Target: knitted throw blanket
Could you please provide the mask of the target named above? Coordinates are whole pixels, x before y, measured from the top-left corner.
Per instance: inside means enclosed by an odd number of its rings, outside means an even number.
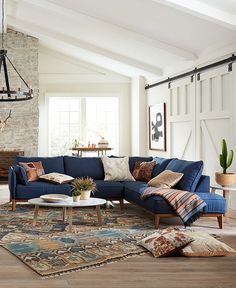
[[[189,192],[175,189],[165,188],[147,187],[141,197],[141,199],[145,199],[152,196],[160,196],[168,202],[168,203],[176,214],[176,215],[180,217],[183,222],[185,226],[189,225],[198,219],[202,210],[206,205],[206,204],[199,196],[194,193]]]

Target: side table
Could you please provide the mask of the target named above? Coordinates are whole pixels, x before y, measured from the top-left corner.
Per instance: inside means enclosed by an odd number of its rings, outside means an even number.
[[[220,190],[223,191],[223,196],[226,200],[228,210],[227,211],[225,214],[225,217],[229,217],[229,196],[231,191],[236,192],[236,186],[223,186],[215,185],[211,185],[210,188],[211,188],[211,192],[214,193],[215,193],[216,190]]]

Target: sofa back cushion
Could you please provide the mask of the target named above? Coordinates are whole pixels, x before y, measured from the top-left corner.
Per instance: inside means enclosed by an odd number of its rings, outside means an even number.
[[[168,170],[175,172],[183,173],[184,175],[180,181],[179,181],[175,187],[176,189],[185,190],[190,192],[194,192],[197,186],[199,180],[202,174],[203,168],[203,161],[189,161],[177,159],[172,159],[169,163],[166,168]]]
[[[196,194],[197,193],[201,192],[202,193],[209,193],[210,191],[210,177],[207,175],[201,175],[201,176],[195,189]]]
[[[96,180],[103,180],[104,178],[104,170],[101,158],[95,157],[83,157],[83,158],[72,156],[64,156],[65,172],[65,174],[69,175],[75,178],[80,177],[85,177],[87,176],[92,178]]]
[[[152,174],[152,178],[156,177],[158,175],[165,170],[170,161],[174,159],[172,158],[166,158],[158,157],[154,157],[153,160],[156,161],[156,164],[153,170]]]
[[[29,162],[36,162],[41,161],[42,163],[42,165],[46,174],[53,172],[64,173],[64,165],[63,156],[53,157],[33,157],[17,156],[16,159],[17,165],[20,162],[28,163]]]
[[[25,169],[21,166],[19,165],[15,165],[14,167],[14,171],[16,175],[17,183],[24,185],[27,185],[29,181],[28,180],[27,174]]]
[[[129,157],[129,167],[131,174],[133,171],[135,166],[135,162],[137,161],[144,162],[148,162],[153,160],[153,157],[146,157],[132,156],[133,157]]]

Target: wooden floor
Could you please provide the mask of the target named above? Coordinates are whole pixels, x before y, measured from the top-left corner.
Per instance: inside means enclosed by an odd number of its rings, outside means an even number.
[[[51,288],[58,287],[56,288],[99,287],[107,288],[114,287],[156,288],[160,287],[167,288],[182,288],[186,287],[190,288],[221,288],[236,287],[236,253],[227,257],[197,258],[173,257],[156,259],[149,255],[134,257],[121,261],[85,271],[75,272],[54,278],[43,279],[34,272],[14,256],[7,251],[0,247],[0,288]],[[222,232],[217,227],[216,219],[201,219],[195,225],[195,229],[207,231],[210,233],[218,233],[223,241],[235,249],[236,249],[236,218],[232,217],[227,220],[226,227]],[[8,201],[8,194],[5,186],[0,186],[0,203]]]

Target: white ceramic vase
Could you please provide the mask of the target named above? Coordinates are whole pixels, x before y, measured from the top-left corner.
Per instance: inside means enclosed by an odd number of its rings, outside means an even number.
[[[81,191],[80,200],[88,200],[89,199],[91,194],[91,190],[86,190],[88,191]]]
[[[73,202],[79,202],[81,198],[81,195],[77,195],[79,196],[72,196],[73,200]]]

